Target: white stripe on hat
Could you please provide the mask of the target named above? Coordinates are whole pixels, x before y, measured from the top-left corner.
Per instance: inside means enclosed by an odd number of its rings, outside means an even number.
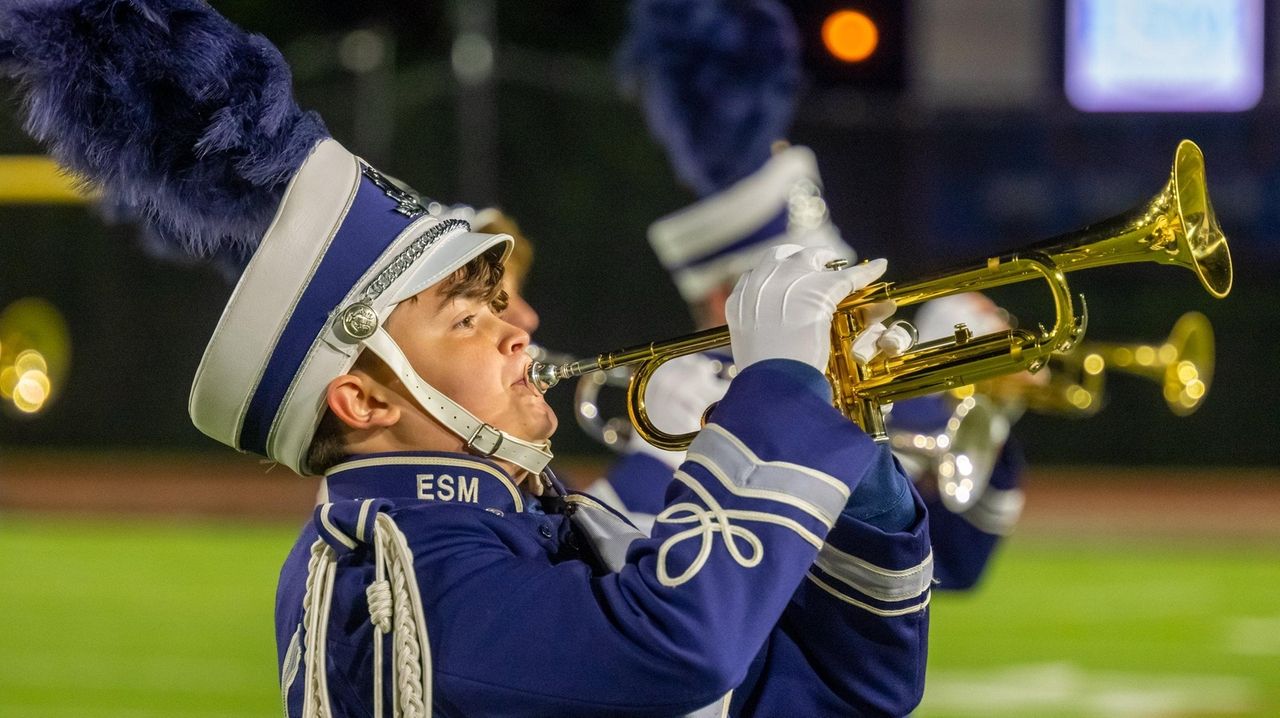
[[[193,422],[203,433],[238,449],[241,423],[261,374],[298,299],[328,247],[354,197],[360,175],[359,160],[331,139],[318,144],[290,183],[277,214],[231,296],[197,370],[188,405]]]
[[[811,149],[796,146],[788,148],[776,154],[756,172],[722,191],[654,222],[649,229],[649,241],[662,264],[670,272],[686,301],[695,302],[716,286],[733,282],[740,274],[753,266],[766,248],[781,243],[828,247],[852,259],[853,251],[841,240],[838,230],[828,219],[820,193],[821,185],[816,159]],[[821,210],[816,217],[806,213],[800,202],[819,203]]]

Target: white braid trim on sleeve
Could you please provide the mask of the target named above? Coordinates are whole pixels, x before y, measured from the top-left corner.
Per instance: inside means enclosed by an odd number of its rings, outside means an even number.
[[[367,590],[371,621],[374,625],[375,649],[374,696],[375,718],[382,717],[382,634],[390,632],[393,643],[392,674],[395,718],[430,718],[432,703],[432,678],[430,650],[421,598],[413,566],[413,557],[404,535],[389,514],[378,513],[375,520],[374,536],[375,552],[375,581]]]
[[[327,630],[336,566],[335,553],[322,539],[317,539],[312,546],[303,601],[303,618],[305,677],[305,691],[302,714],[303,718],[331,718],[332,714],[329,698],[326,671],[326,652]]]

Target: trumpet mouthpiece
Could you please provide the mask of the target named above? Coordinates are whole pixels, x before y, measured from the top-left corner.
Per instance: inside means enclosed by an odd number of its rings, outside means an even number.
[[[530,385],[534,387],[540,392],[544,393],[559,382],[562,377],[558,366],[534,360],[530,363],[527,369],[527,378]]]

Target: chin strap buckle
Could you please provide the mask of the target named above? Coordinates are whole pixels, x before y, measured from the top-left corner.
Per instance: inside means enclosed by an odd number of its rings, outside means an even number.
[[[499,451],[505,439],[505,434],[493,426],[486,423],[482,423],[466,441],[464,445],[467,449],[485,458],[491,458]],[[476,446],[476,441],[487,428],[491,435],[495,435],[496,439],[492,447],[488,450],[482,449]]]

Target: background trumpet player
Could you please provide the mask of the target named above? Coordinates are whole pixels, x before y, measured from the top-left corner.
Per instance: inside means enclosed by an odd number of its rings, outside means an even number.
[[[997,401],[983,395],[969,400],[982,403],[981,412],[957,417],[956,399],[947,393],[896,402],[887,421],[894,436],[895,452],[917,485],[929,508],[936,563],[935,573],[940,590],[965,590],[977,585],[1001,539],[1011,533],[1021,515],[1026,500],[1020,482],[1026,465],[1022,450],[1011,431],[1024,409],[1016,398]],[[922,343],[954,335],[956,324],[964,324],[977,335],[1009,329],[1009,314],[981,293],[964,293],[925,302],[913,319]],[[994,380],[1009,386],[1042,386],[1048,381],[1048,369],[1036,373],[1020,372]],[[933,457],[963,451],[961,465],[939,463]],[[947,432],[949,422],[978,422],[977,426]],[[955,472],[954,481],[939,481],[939,471]],[[937,447],[937,436],[948,436],[951,446]],[[956,445],[963,435],[964,446]]]
[[[653,38],[679,29],[640,24],[643,18],[633,18],[632,35],[623,47],[629,75],[640,87],[650,124],[684,184],[703,196],[696,204],[655,221],[649,230],[650,243],[689,307],[698,330],[724,325],[727,299],[741,272],[757,257],[780,243],[833,248],[853,257],[829,214],[816,157],[808,148],[772,142],[785,132],[794,96],[776,96],[777,77],[741,83],[741,96],[759,105],[758,115],[771,117],[764,130],[723,108],[724,95],[700,97],[682,83],[693,60],[645,51],[653,46],[672,47]],[[962,589],[974,586],[998,540],[1017,521],[1021,496],[1016,487],[1021,467],[1020,455],[1000,437],[989,451],[1002,457],[992,491],[980,508],[967,512],[969,519],[958,518],[934,491],[925,491],[935,549],[934,558],[941,589]],[[645,403],[655,424],[669,432],[696,431],[704,409],[724,394],[733,371],[733,358],[720,352],[680,357],[662,366],[650,381]],[[665,475],[683,460],[682,452],[663,451],[632,433],[625,454],[600,482],[588,489],[623,505],[637,524],[645,527],[661,506],[667,485]],[[999,327],[994,304],[989,312],[973,298],[943,298],[920,310],[926,321],[946,322],[945,314],[972,321],[975,333]],[[878,349],[894,353],[909,349],[913,338],[904,327],[895,325],[863,336],[855,352],[867,358]],[[916,411],[908,423],[911,407],[905,407],[903,426],[934,433],[944,426],[951,412]],[[683,48],[700,63],[696,73],[724,72],[697,47]],[[788,20],[768,28],[775,35],[755,41],[777,43],[795,53],[780,38],[793,31]],[[939,408],[941,399],[922,399],[917,406]],[[693,141],[702,137],[717,137],[709,147]],[[876,489],[869,482],[858,489],[869,494]],[[706,87],[720,87],[729,82],[705,82]],[[882,487],[876,495],[891,496],[891,490]],[[732,137],[746,144],[733,147]]]
[[[1093,417],[1104,405],[1105,374],[1112,372],[1130,373],[1157,382],[1171,412],[1182,417],[1194,412],[1206,397],[1214,365],[1213,333],[1207,318],[1193,311],[1178,319],[1166,340],[1154,345],[1087,341],[1035,373],[1018,372],[952,391],[895,403],[890,419],[891,442],[907,473],[914,478],[929,508],[933,535],[949,539],[935,542],[936,576],[941,589],[967,589],[980,579],[1001,537],[1011,533],[1026,503],[1021,481],[1026,459],[1011,429],[1026,411],[1070,418]],[[1010,314],[981,293],[971,292],[941,298],[924,304],[914,318],[921,342],[950,337],[960,323],[976,333],[989,333],[1011,328]]]

